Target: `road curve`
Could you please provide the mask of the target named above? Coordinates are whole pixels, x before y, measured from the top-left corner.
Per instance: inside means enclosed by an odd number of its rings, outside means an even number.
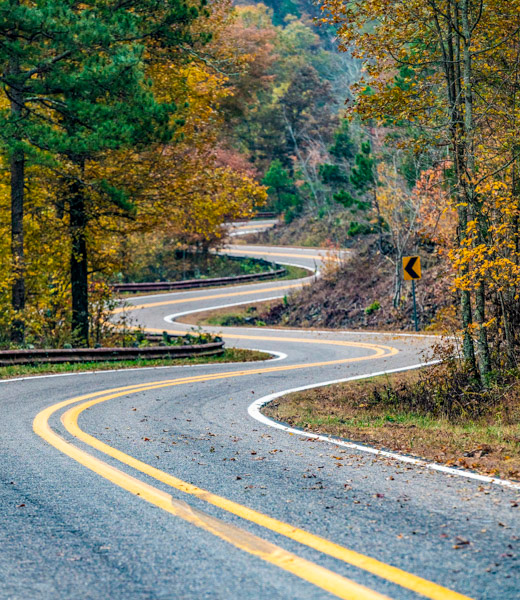
[[[265,231],[272,228],[278,223],[278,219],[258,219],[257,221],[237,222],[228,223],[227,226],[229,233],[231,237],[241,236]]]
[[[1,512],[3,545],[0,555],[0,599],[280,599],[349,598],[363,600],[428,598],[442,600],[519,598],[519,491],[439,472],[273,428],[249,418],[248,408],[255,399],[292,388],[418,364],[431,342],[431,338],[363,333],[227,328],[223,333],[227,344],[276,352],[276,359],[262,363],[207,365],[32,378],[0,382],[2,458]],[[129,313],[150,330],[184,331],[189,327],[175,321],[177,315],[213,307],[283,296],[303,282],[279,281],[143,297],[130,299]],[[312,268],[320,267],[322,256],[319,250],[239,246],[229,251]]]

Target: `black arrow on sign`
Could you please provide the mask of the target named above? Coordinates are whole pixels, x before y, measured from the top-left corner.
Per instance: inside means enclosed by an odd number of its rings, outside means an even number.
[[[412,279],[419,279],[419,274],[415,271],[413,269],[414,264],[417,262],[417,257],[412,257],[408,262],[405,268],[405,270]]]

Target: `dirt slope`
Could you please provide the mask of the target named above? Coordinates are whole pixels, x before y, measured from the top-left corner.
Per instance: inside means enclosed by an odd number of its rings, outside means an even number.
[[[259,318],[269,324],[310,327],[341,328],[362,328],[386,330],[411,330],[413,326],[411,287],[411,282],[403,282],[401,302],[397,308],[393,307],[394,284],[394,267],[388,259],[372,251],[357,251],[334,273],[327,273],[320,279],[300,292],[293,294],[284,301],[259,314]],[[457,299],[450,291],[448,273],[436,257],[426,252],[420,252],[423,266],[423,278],[415,284],[420,328],[438,328],[438,319],[448,325]]]

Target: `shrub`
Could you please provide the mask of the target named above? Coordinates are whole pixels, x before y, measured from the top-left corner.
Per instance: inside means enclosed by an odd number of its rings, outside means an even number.
[[[372,314],[380,309],[381,307],[380,303],[378,301],[374,301],[370,306],[366,307],[364,311],[367,316]]]

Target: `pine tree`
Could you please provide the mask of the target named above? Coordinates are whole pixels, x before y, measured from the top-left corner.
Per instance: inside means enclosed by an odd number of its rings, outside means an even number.
[[[276,213],[284,213],[286,222],[290,222],[301,211],[302,205],[301,198],[299,197],[297,189],[293,180],[286,169],[284,169],[280,160],[276,159],[271,164],[262,181],[263,185],[268,186],[268,194],[271,200],[271,204]]]
[[[0,112],[0,133],[4,147],[10,157],[12,216],[12,247],[14,276],[12,303],[16,317],[12,332],[12,340],[23,341],[23,310],[25,303],[23,228],[25,166],[28,162],[49,164],[68,181],[68,201],[72,247],[71,257],[72,325],[81,344],[88,344],[88,303],[86,226],[89,216],[87,205],[92,191],[103,195],[123,209],[130,209],[123,194],[104,181],[84,181],[82,177],[86,163],[107,150],[136,146],[156,140],[166,141],[171,136],[170,117],[175,111],[175,104],[157,102],[145,75],[145,58],[158,60],[167,49],[179,53],[180,47],[195,43],[188,27],[199,14],[197,9],[180,0],[130,0],[124,3],[94,2],[90,5],[63,0],[43,0],[37,4],[16,0],[0,0],[0,81],[9,100],[9,107]],[[204,32],[198,37],[204,41]]]

